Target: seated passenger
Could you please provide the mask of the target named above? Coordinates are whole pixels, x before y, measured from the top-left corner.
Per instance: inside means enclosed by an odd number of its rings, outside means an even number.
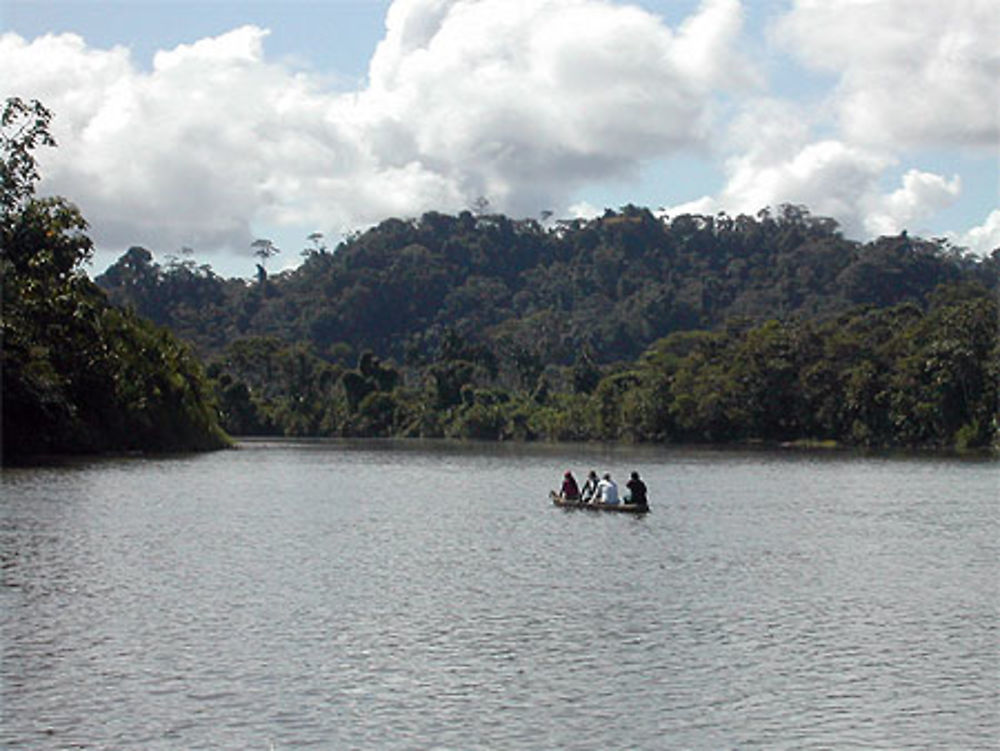
[[[603,477],[598,486],[600,502],[607,505],[616,505],[619,503],[618,488],[617,484],[612,480],[610,474],[606,473]]]
[[[644,482],[640,479],[638,472],[633,471],[630,479],[626,486],[629,492],[625,500],[628,503],[643,507],[648,506],[647,491],[647,487]]]
[[[580,491],[575,479],[570,471],[566,471],[564,477],[560,493],[561,497],[565,500],[576,501],[580,500]]]
[[[584,502],[592,502],[599,499],[598,492],[598,478],[597,473],[593,470],[591,470],[581,492],[581,500]]]

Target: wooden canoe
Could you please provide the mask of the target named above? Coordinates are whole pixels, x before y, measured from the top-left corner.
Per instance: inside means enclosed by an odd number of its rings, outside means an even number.
[[[633,504],[622,503],[616,504],[592,503],[588,502],[567,500],[562,498],[559,494],[554,491],[550,491],[550,497],[554,505],[567,509],[581,509],[593,511],[601,511],[638,514],[648,513],[650,509],[648,505],[640,506]]]

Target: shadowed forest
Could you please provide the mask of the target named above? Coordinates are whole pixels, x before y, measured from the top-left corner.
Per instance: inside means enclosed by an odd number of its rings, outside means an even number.
[[[868,446],[985,446],[995,435],[997,363],[997,258],[972,259],[945,244],[901,235],[863,244],[845,240],[832,220],[812,217],[803,207],[789,206],[755,216],[682,216],[663,221],[645,209],[629,206],[594,220],[543,224],[498,215],[429,213],[415,220],[390,219],[328,251],[316,241],[298,269],[251,282],[218,278],[209,267],[178,259],[161,268],[143,248],[132,248],[96,280],[114,303],[168,328],[193,346],[207,364],[225,426],[231,433],[315,436],[440,436],[497,440],[621,440],[670,442],[825,441]]]

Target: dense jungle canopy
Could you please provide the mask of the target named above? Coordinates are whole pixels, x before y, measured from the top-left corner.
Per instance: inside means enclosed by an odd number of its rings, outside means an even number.
[[[143,248],[132,248],[96,280],[113,300],[180,334],[206,358],[220,354],[230,342],[247,336],[273,336],[284,342],[305,342],[324,359],[354,359],[365,350],[401,363],[430,356],[450,332],[486,345],[496,352],[524,349],[548,364],[571,364],[582,350],[599,363],[634,359],[656,339],[676,331],[711,329],[733,319],[817,318],[868,305],[884,307],[907,301],[923,306],[938,284],[977,281],[988,288],[996,285],[998,259],[972,259],[942,242],[896,235],[865,244],[844,239],[833,220],[813,217],[804,207],[786,206],[752,216],[683,216],[663,221],[645,209],[630,206],[592,221],[559,222],[546,227],[535,221],[464,212],[457,217],[430,212],[415,220],[390,219],[342,244],[333,252],[312,248],[300,267],[252,285],[215,276],[210,267],[175,259],[164,269]]]
[[[616,440],[705,442],[814,440],[873,446],[986,446],[995,440],[998,361],[996,293],[1000,252],[980,260],[942,242],[898,235],[863,244],[844,238],[833,220],[811,216],[803,206],[785,206],[750,217],[682,215],[668,220],[629,205],[597,219],[546,224],[498,215],[428,213],[414,220],[391,219],[348,239],[331,253],[315,241],[298,269],[251,281],[218,278],[209,267],[176,258],[163,268],[145,248],[131,248],[97,280],[113,301],[178,333],[209,362],[226,428],[237,434],[450,436],[490,439]]]

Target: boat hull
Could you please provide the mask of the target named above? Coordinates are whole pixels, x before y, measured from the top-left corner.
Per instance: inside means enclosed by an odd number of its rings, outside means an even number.
[[[592,511],[599,511],[619,513],[644,514],[649,512],[649,505],[639,506],[632,504],[623,503],[615,504],[593,503],[588,502],[567,500],[562,498],[555,491],[550,491],[550,499],[555,506],[566,509],[580,509]]]

